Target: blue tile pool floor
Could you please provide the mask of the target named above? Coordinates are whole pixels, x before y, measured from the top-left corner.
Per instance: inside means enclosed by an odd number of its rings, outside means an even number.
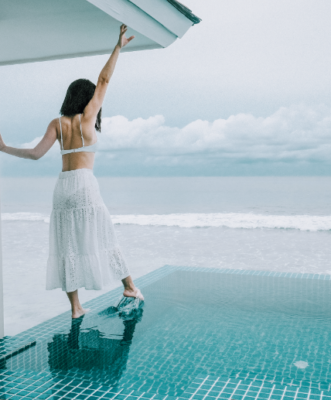
[[[159,400],[175,398],[200,400],[209,399],[270,399],[281,400],[298,399],[317,400],[331,397],[330,373],[331,357],[331,335],[330,331],[331,313],[331,279],[327,275],[285,274],[268,272],[224,270],[166,266],[137,280],[137,285],[143,289],[146,301],[143,308],[128,316],[114,314],[113,306],[122,291],[117,289],[84,304],[93,311],[80,320],[71,321],[69,312],[61,315],[11,338],[7,338],[0,343],[0,399],[120,399],[154,399]]]

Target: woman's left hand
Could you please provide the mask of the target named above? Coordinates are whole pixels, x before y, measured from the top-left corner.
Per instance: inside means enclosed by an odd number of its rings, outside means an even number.
[[[2,138],[1,133],[0,135],[0,151],[2,151],[6,146]]]
[[[127,27],[125,24],[122,24],[120,28],[120,34],[118,44],[119,47],[122,48],[126,46],[130,41],[134,39],[134,36],[129,37],[131,38],[126,38],[125,33],[126,33],[128,28]]]

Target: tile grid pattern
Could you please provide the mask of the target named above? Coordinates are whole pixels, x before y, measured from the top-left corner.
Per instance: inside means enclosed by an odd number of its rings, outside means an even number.
[[[289,278],[308,279],[331,280],[331,275],[319,274],[300,273],[282,272],[273,271],[253,270],[226,269],[210,268],[201,267],[171,266],[165,266],[161,268],[167,267],[177,269],[175,270],[198,272],[206,272],[226,274],[249,275],[261,276],[280,277]]]
[[[110,399],[115,398],[121,400],[136,400],[141,399],[170,400],[172,396],[142,392],[133,389],[114,388],[95,382],[80,380],[74,377],[70,378],[58,374],[29,372],[18,370],[14,372],[4,370],[0,375],[0,399],[38,399],[97,399],[101,398]],[[306,383],[282,381],[283,385],[273,383],[272,377],[260,376],[254,376],[250,373],[239,372],[235,375],[224,377],[198,376],[181,396],[176,399],[209,400],[227,399],[240,400],[244,398],[248,400],[258,399],[283,400],[323,400],[330,400],[330,385],[324,386],[323,391],[320,383]],[[188,267],[165,266],[135,280],[138,287],[143,287],[152,283],[175,271],[183,271],[278,277],[304,279],[310,279],[331,280],[331,275],[288,273],[262,271],[240,270]],[[43,340],[51,336],[60,329],[68,328],[71,322],[67,312],[26,331],[14,337],[0,341],[0,355],[12,351],[34,339]],[[110,303],[121,295],[121,288],[117,288],[89,302],[84,305],[92,308],[94,312],[98,312],[108,307]]]
[[[287,385],[276,384],[271,382],[252,380],[244,380],[223,376],[219,377],[198,375],[181,396],[180,399],[191,400],[219,400],[223,399],[242,400],[242,399],[251,400],[263,399],[274,400],[331,400],[331,392],[327,391],[321,391],[317,389]]]
[[[40,340],[47,339],[51,337],[60,330],[64,328],[69,330],[71,325],[70,311],[69,311],[62,314],[25,331],[9,339],[9,342],[14,339],[23,342],[29,342],[35,340]],[[86,303],[83,306],[87,308],[92,308],[94,312],[99,312],[110,306],[115,300],[121,296],[123,288],[119,287]],[[135,280],[135,284],[139,287],[144,287],[156,281],[178,269],[177,267],[169,266],[165,266]],[[15,349],[10,347],[10,351]],[[85,315],[88,319],[89,314]]]
[[[258,276],[281,277],[285,278],[308,279],[331,280],[331,275],[313,274],[291,273],[268,271],[241,270],[194,267],[175,266],[166,265],[143,276],[136,279],[135,282],[138,287],[144,287],[170,274],[175,271],[183,271],[202,272],[224,274],[253,275]],[[58,332],[60,327],[69,328],[71,323],[68,317],[70,313],[69,311],[25,331],[12,338],[24,342],[31,341],[34,339],[46,339],[50,337],[55,333]],[[119,287],[84,304],[85,307],[92,308],[96,313],[107,307],[122,294],[122,288]],[[14,350],[14,347],[10,347],[8,351]]]
[[[66,399],[87,400],[106,399],[129,400],[220,400],[224,399],[241,400],[256,400],[260,399],[277,400],[331,400],[331,392],[308,388],[263,381],[235,379],[224,376],[218,377],[198,375],[181,396],[176,398],[170,396],[109,387],[87,381],[68,379],[58,380],[48,373],[35,374],[24,371],[5,371],[0,374],[0,395],[5,396],[0,398],[15,400],[22,399],[62,400]]]
[[[255,381],[262,381],[272,383],[278,382],[276,383],[286,386],[292,386],[303,387],[311,389],[316,389],[320,391],[331,391],[331,382],[316,382],[305,380],[298,380],[284,377],[277,375],[257,374],[250,372],[239,371],[241,372],[235,372],[229,373],[229,377],[230,376],[236,379]]]
[[[14,400],[23,399],[38,399],[42,400],[51,399],[49,400],[76,399],[78,400],[85,399],[93,400],[98,399],[116,399],[121,400],[132,399],[137,400],[141,399],[156,400],[175,400],[175,398],[167,395],[162,395],[123,389],[124,388],[115,388],[87,381],[75,379],[58,379],[49,373],[43,373],[37,374],[32,372],[22,371],[5,371],[0,374],[0,396],[6,396],[1,398]]]

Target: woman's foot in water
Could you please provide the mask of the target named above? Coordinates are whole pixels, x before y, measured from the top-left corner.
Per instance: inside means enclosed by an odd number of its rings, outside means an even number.
[[[67,295],[69,299],[71,306],[72,314],[72,318],[75,319],[79,318],[86,314],[86,313],[90,311],[89,309],[83,309],[79,301],[78,294],[78,290],[76,290],[72,292],[67,292]]]
[[[124,289],[123,296],[127,297],[131,297],[138,298],[141,300],[144,300],[144,297],[139,289],[135,287],[135,286],[130,275],[122,280],[123,286],[124,284]]]
[[[144,298],[140,290],[141,289],[139,289],[135,287],[134,289],[125,289],[123,293],[123,296],[127,297],[131,297],[138,298],[141,300],[144,300]]]
[[[79,308],[78,308],[74,310],[72,310],[72,319],[76,319],[81,317],[90,311],[90,309],[84,309],[81,307]]]

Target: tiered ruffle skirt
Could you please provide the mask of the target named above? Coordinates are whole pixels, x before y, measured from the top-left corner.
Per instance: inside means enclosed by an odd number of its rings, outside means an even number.
[[[66,172],[61,172],[56,184],[53,197],[53,207],[50,220],[50,237],[49,256],[47,266],[46,290],[60,288],[68,293],[83,287],[87,289],[100,290],[114,279],[123,279],[131,274],[119,247],[109,212],[102,199],[97,181],[91,169],[80,169]]]

